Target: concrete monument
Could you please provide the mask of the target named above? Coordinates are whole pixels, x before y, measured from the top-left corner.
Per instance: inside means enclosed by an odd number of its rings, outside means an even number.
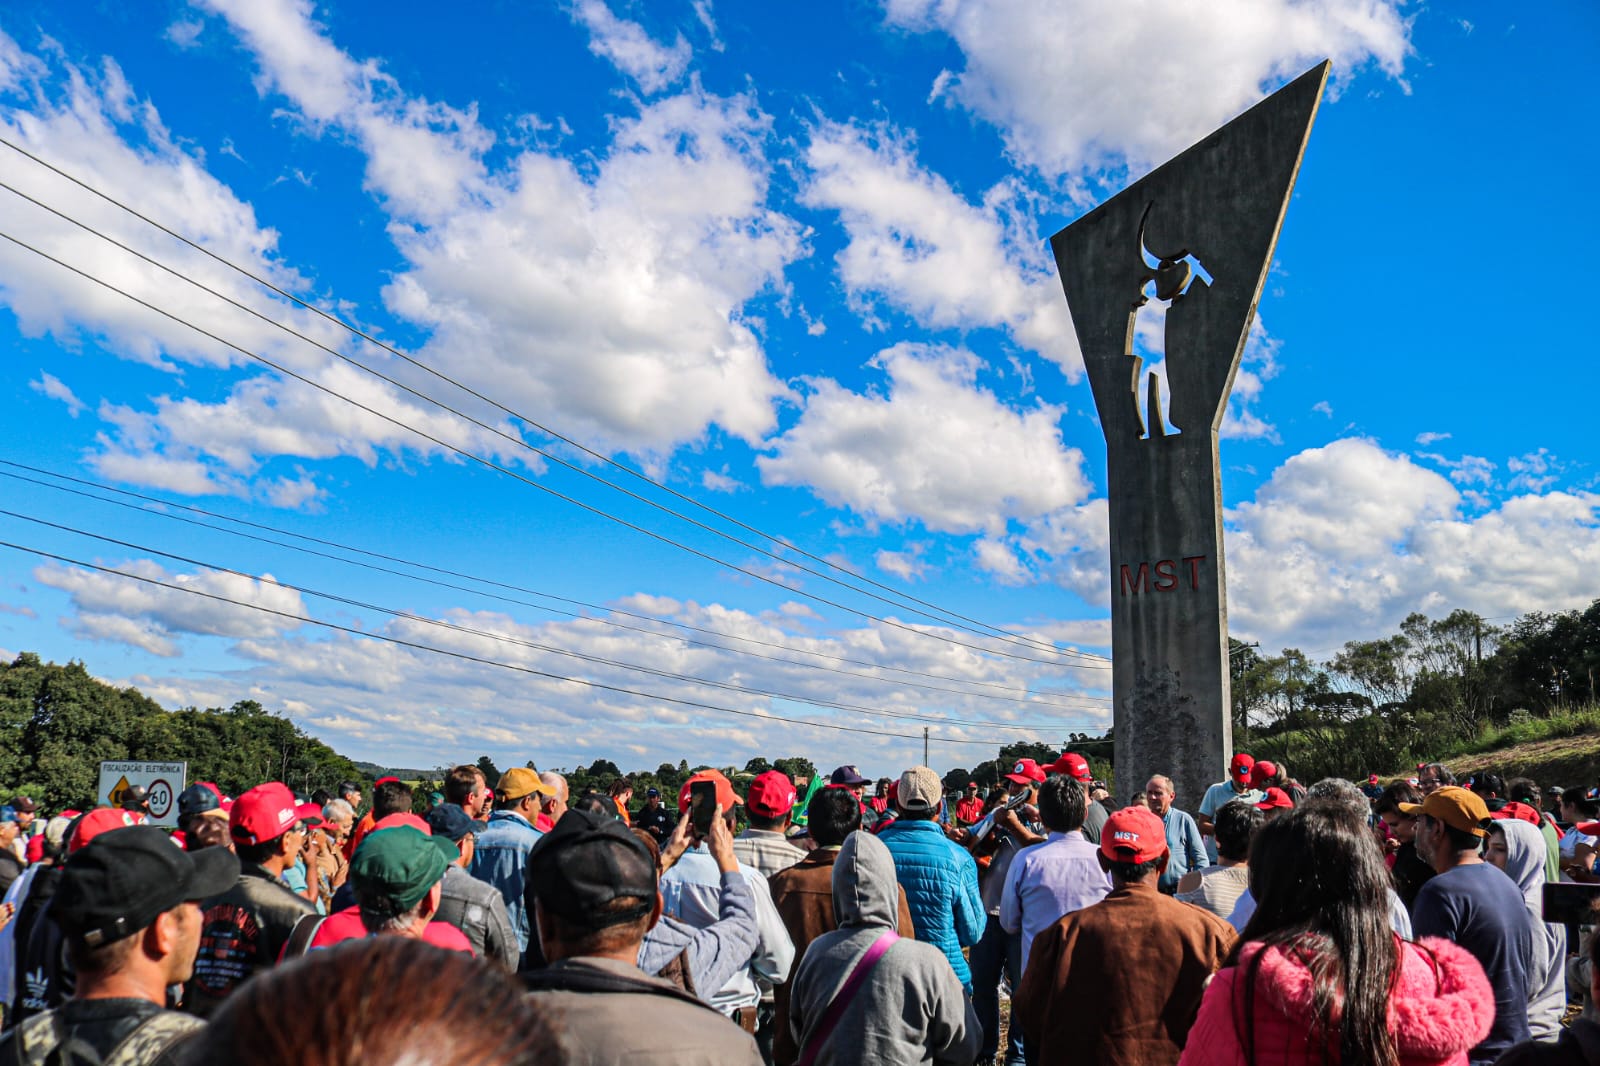
[[[1232,744],[1218,432],[1330,65],[1324,62],[1054,235],[1051,242],[1107,443],[1116,779],[1118,799],[1126,799],[1158,771],[1174,778],[1180,806],[1192,809],[1208,785],[1224,778]],[[1134,351],[1135,315],[1152,299],[1165,306],[1164,367],[1170,402],[1163,412],[1160,383]]]

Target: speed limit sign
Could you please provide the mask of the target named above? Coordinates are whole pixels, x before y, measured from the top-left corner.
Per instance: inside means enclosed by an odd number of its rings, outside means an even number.
[[[175,828],[178,813],[176,799],[186,786],[187,762],[155,762],[107,761],[100,763],[99,802],[113,807],[120,806],[129,789],[140,785],[146,790],[146,801],[150,823]]]
[[[164,779],[156,779],[147,787],[147,800],[149,812],[153,820],[158,822],[164,820],[170,811],[174,800],[174,792],[169,782]]]

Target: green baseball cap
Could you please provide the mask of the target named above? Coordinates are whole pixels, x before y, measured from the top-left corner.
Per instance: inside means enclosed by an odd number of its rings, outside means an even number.
[[[442,878],[448,866],[443,850],[436,845],[433,838],[409,826],[397,826],[383,831],[366,834],[353,856],[349,874],[358,891],[382,895],[392,899],[400,911],[405,911],[416,905]]]

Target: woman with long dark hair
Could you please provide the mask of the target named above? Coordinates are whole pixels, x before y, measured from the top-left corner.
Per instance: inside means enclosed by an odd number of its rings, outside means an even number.
[[[1414,1066],[1467,1063],[1467,1051],[1488,1035],[1495,1009],[1492,991],[1476,959],[1448,941],[1430,939],[1414,944],[1396,937],[1389,924],[1387,872],[1375,840],[1355,815],[1338,805],[1313,801],[1264,826],[1254,839],[1249,862],[1251,891],[1259,905],[1224,965],[1208,987],[1179,1066],[1277,1066],[1342,1063],[1351,1066]]]

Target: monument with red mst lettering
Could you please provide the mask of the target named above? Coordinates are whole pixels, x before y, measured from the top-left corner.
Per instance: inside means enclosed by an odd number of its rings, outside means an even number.
[[[1051,242],[1107,443],[1116,789],[1123,802],[1157,772],[1174,778],[1180,806],[1193,808],[1208,785],[1224,778],[1232,744],[1218,432],[1329,69],[1325,61],[1054,235]],[[1134,351],[1135,315],[1152,299],[1165,306],[1163,358],[1169,403],[1163,411],[1161,382]]]

